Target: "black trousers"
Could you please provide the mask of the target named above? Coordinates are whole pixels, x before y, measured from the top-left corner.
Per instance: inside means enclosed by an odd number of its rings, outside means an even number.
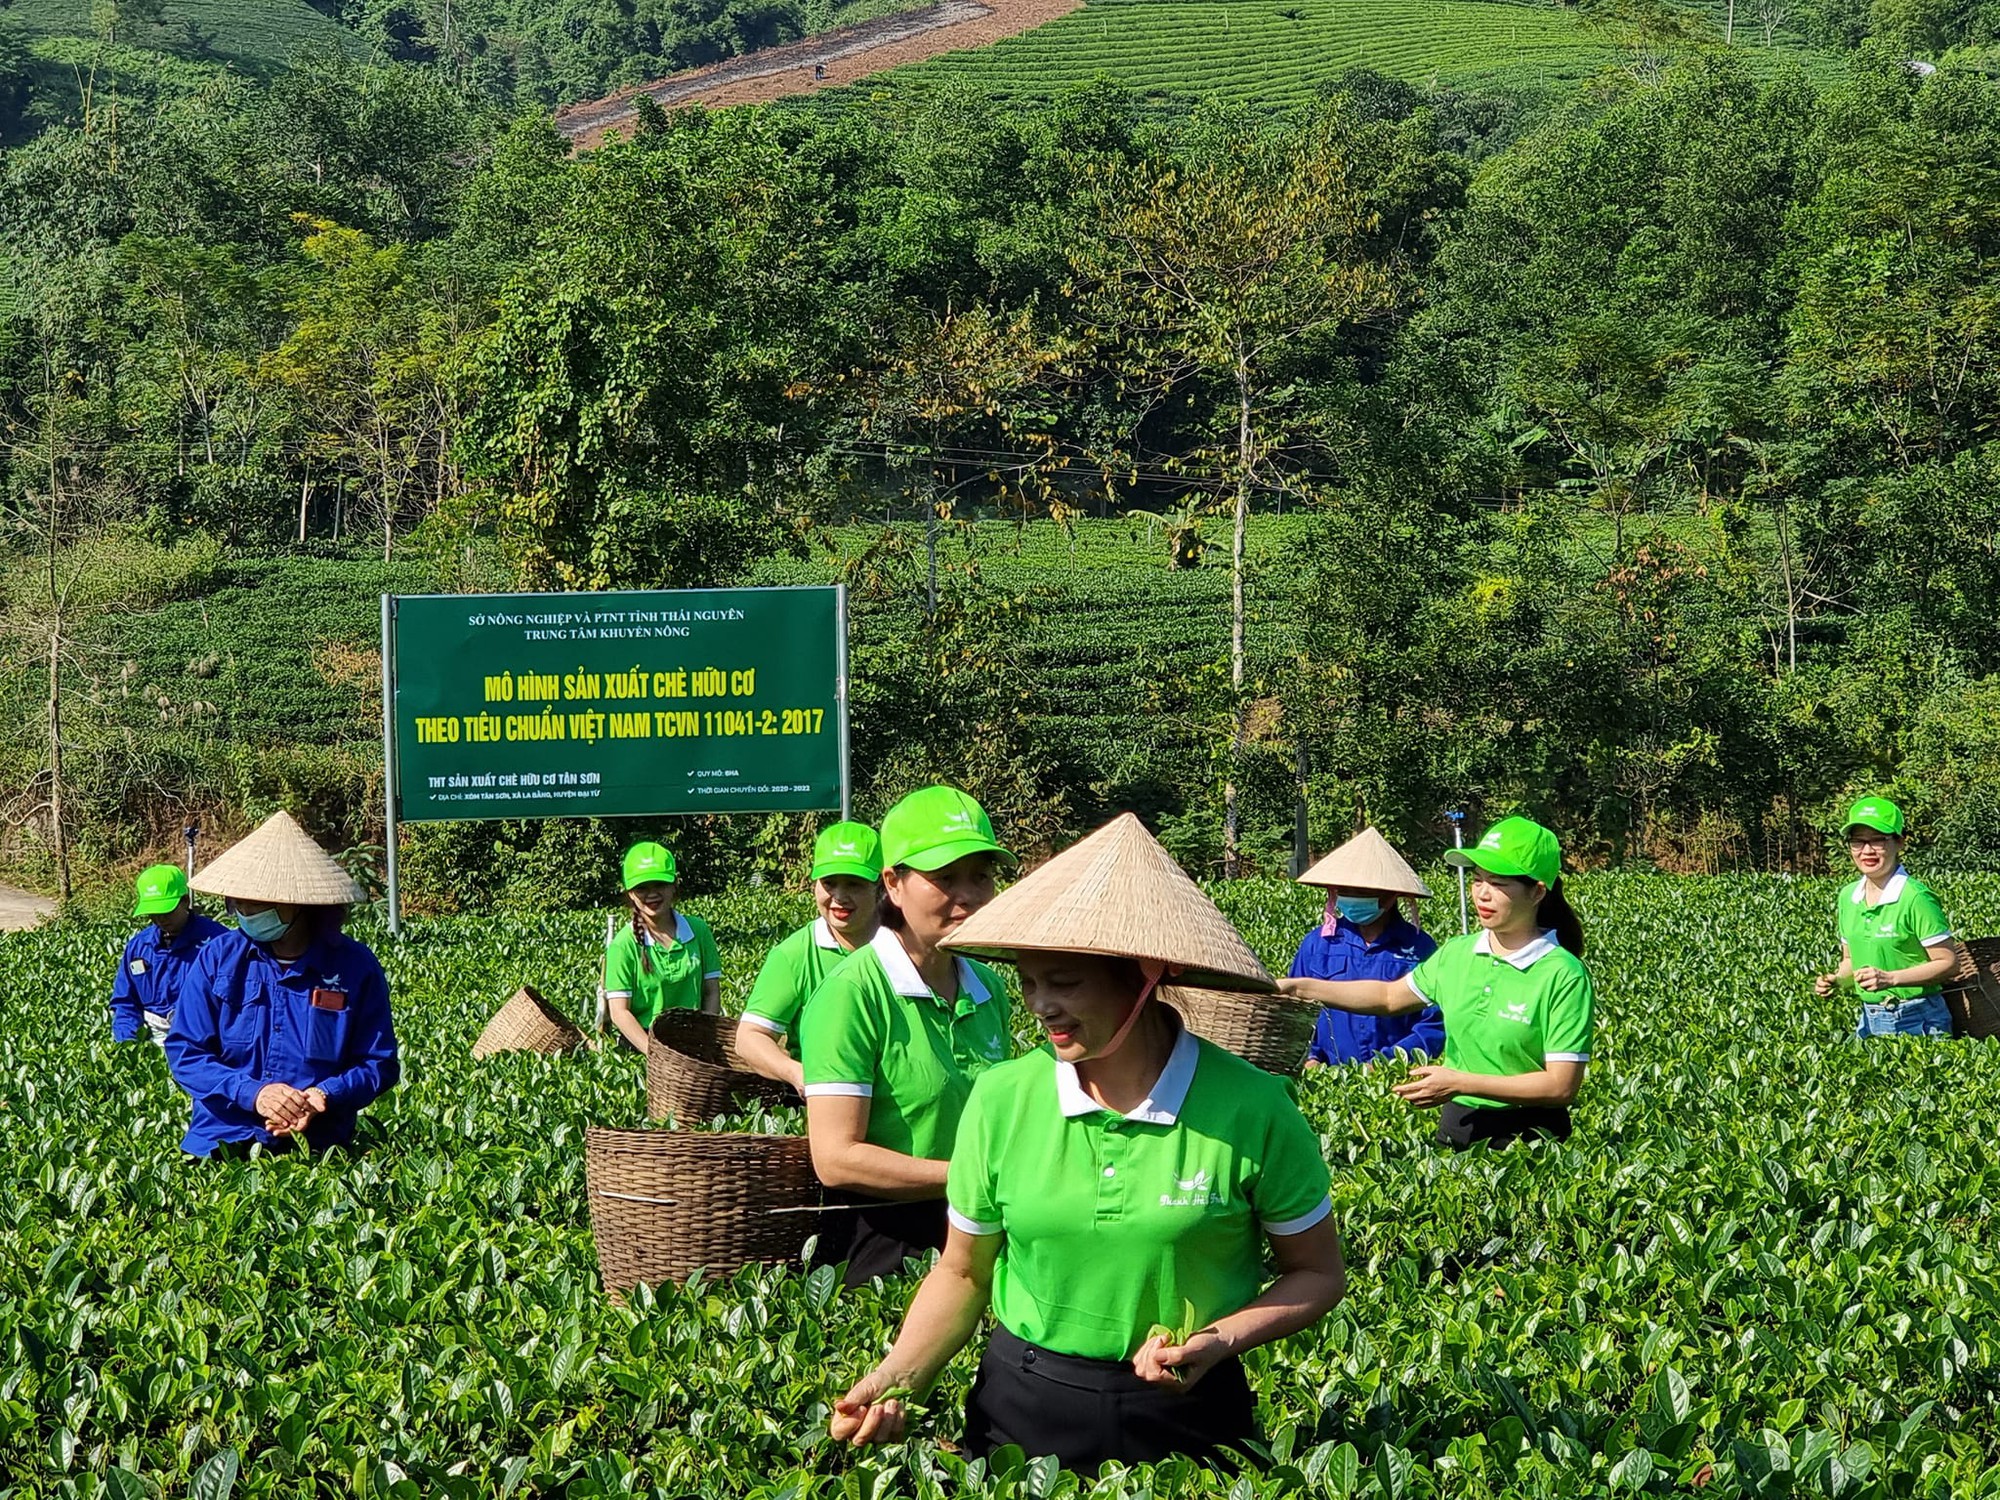
[[[1482,1141],[1500,1147],[1530,1134],[1565,1142],[1571,1135],[1570,1110],[1562,1106],[1469,1106],[1447,1101],[1441,1108],[1437,1134],[1438,1142],[1462,1151]]]
[[[864,1286],[875,1276],[891,1277],[902,1273],[905,1261],[944,1248],[947,1226],[946,1205],[943,1199],[903,1202],[855,1198],[850,1209],[834,1217],[848,1232],[831,1236],[831,1242],[823,1241],[815,1258],[822,1263],[848,1262],[843,1285],[850,1287]]]
[[[1053,1454],[1064,1467],[1092,1475],[1106,1462],[1156,1462],[1176,1453],[1228,1465],[1223,1445],[1238,1447],[1257,1437],[1255,1403],[1240,1361],[1233,1357],[1216,1364],[1190,1392],[1164,1390],[1140,1380],[1127,1361],[1103,1361],[1058,1354],[1027,1343],[997,1326],[981,1361],[967,1404],[964,1448],[970,1457],[983,1458],[1010,1442],[1031,1458]]]

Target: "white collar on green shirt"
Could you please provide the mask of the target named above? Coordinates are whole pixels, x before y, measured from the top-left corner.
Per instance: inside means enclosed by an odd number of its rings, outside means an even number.
[[[1176,1122],[1193,1079],[1199,1054],[1198,1044],[1193,1034],[1182,1029],[1162,1070],[1145,1100],[1124,1115],[1127,1120],[1170,1126]],[[1074,1064],[1058,1061],[1056,1065],[1057,1096],[1061,1113],[1068,1119],[1106,1110],[1104,1106],[1090,1097],[1081,1086]]]
[[[1888,882],[1883,886],[1880,899],[1872,904],[1877,906],[1895,904],[1901,897],[1909,878],[1906,869],[1899,865]],[[1857,905],[1869,905],[1867,898],[1867,881],[1864,877],[1857,880],[1852,888],[1851,900]]]
[[[682,944],[690,943],[694,938],[694,931],[686,916],[676,910],[675,915],[675,941]],[[655,941],[649,928],[642,928],[641,936],[643,942],[649,944]]]
[[[1524,971],[1559,947],[1554,930],[1542,930],[1535,939],[1509,954],[1496,956],[1493,951],[1490,931],[1483,929],[1475,941],[1475,951],[1486,956],[1498,957],[1518,970]]]
[[[933,993],[893,930],[883,927],[878,930],[870,944],[892,987],[900,995],[912,998],[930,997]],[[963,957],[955,959],[960,992],[977,1004],[984,1004],[989,998],[988,988]]]
[[[837,950],[842,947],[824,917],[816,917],[813,925],[814,941],[817,946],[824,949]]]

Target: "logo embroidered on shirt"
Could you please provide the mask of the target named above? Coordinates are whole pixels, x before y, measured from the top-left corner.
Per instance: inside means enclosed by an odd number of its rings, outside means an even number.
[[[1509,1002],[1498,1014],[1498,1018],[1526,1025],[1532,1023],[1528,1012],[1528,1001]]]
[[[1179,1193],[1161,1193],[1158,1206],[1170,1208],[1181,1208],[1219,1206],[1227,1203],[1226,1194],[1211,1189],[1211,1179],[1206,1169],[1201,1169],[1190,1179],[1174,1179]]]
[[[128,971],[135,975],[143,975],[146,971],[145,960],[135,959],[129,962]]]

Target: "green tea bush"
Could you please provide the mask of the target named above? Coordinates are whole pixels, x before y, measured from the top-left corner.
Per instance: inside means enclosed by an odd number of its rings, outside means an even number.
[[[110,1045],[102,1002],[123,927],[72,923],[0,939],[0,1149],[15,1165],[0,1187],[0,1482],[8,1496],[844,1496],[1212,1496],[1553,1497],[1686,1493],[1866,1500],[2000,1495],[2000,1278],[1992,1209],[2000,1190],[2000,1053],[1978,1043],[1853,1043],[1846,1005],[1813,997],[1808,975],[1832,958],[1831,881],[1600,876],[1575,881],[1601,997],[1600,1032],[1572,1143],[1452,1156],[1429,1143],[1430,1121],[1388,1095],[1403,1065],[1307,1074],[1301,1103],[1324,1140],[1351,1272],[1347,1301],[1319,1327],[1249,1358],[1273,1462],[1239,1479],[1175,1463],[1093,1479],[1007,1461],[970,1466],[948,1449],[973,1360],[956,1361],[912,1442],[863,1457],[824,1442],[827,1404],[885,1343],[908,1301],[909,1280],[846,1292],[829,1272],[782,1268],[642,1293],[621,1309],[599,1291],[582,1178],[582,1129],[643,1120],[642,1070],[629,1054],[467,1056],[485,1016],[523,980],[580,1018],[590,1007],[602,914],[492,915],[419,923],[399,942],[372,931],[393,983],[406,1081],[365,1115],[358,1155],[195,1164],[177,1154],[187,1107],[153,1047]],[[767,946],[809,913],[801,897],[756,889],[692,904],[721,939],[732,1009]],[[1317,892],[1275,881],[1219,888],[1218,899],[1276,968],[1318,913]],[[1965,932],[2000,932],[2000,878],[1941,878],[1945,906]],[[1455,926],[1452,884],[1437,871],[1429,925]]]

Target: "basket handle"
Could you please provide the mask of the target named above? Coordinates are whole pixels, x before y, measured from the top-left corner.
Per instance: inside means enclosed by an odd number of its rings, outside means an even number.
[[[597,1190],[593,1195],[599,1198],[641,1203],[658,1206],[680,1206],[679,1201],[634,1194]],[[762,1210],[765,1215],[826,1212],[853,1206],[842,1204],[817,1204]]]

